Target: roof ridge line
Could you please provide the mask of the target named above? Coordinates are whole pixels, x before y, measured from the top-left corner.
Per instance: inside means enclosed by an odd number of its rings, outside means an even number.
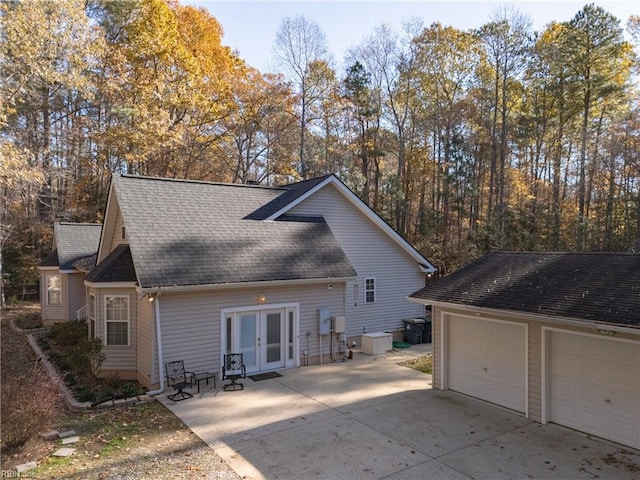
[[[218,186],[241,187],[275,190],[286,190],[286,186],[272,186],[256,184],[245,184],[225,182],[215,182],[202,180],[173,178],[152,176],[137,175],[131,174],[118,174],[122,178],[127,178],[145,180],[163,181],[167,182],[180,183],[210,185]]]
[[[102,224],[101,223],[93,222],[54,222],[60,225],[69,225],[88,226],[102,226]]]

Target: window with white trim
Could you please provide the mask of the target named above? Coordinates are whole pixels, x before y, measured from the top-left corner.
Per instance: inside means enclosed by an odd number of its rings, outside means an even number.
[[[62,302],[61,291],[61,276],[57,274],[53,275],[46,275],[47,301],[47,305],[55,305],[59,306]]]
[[[364,291],[365,299],[365,303],[375,303],[376,296],[375,285],[375,278],[365,278],[365,293]]]
[[[129,304],[129,295],[123,296],[105,296],[105,303],[106,346],[129,346],[130,317]]]
[[[89,307],[88,318],[88,334],[90,339],[95,339],[97,334],[96,329],[96,316],[97,312],[96,307],[97,307],[96,302],[96,297],[94,294],[90,294],[89,299],[89,304],[88,309]]]

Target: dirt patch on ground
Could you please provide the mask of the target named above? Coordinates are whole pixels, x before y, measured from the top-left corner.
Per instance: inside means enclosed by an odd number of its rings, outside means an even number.
[[[76,450],[72,456],[65,458],[50,457],[52,453],[61,447],[61,440],[46,440],[36,433],[30,437],[23,446],[9,450],[4,447],[1,453],[3,475],[23,463],[36,462],[39,467],[26,473],[34,478],[77,479],[157,479],[161,478],[184,479],[239,479],[229,466],[163,405],[155,401],[93,412],[76,413],[68,411],[58,396],[54,396],[55,408],[48,421],[41,425],[39,432],[74,430],[81,440],[69,446]],[[2,379],[4,384],[6,375],[19,376],[24,379],[24,386],[32,388],[35,395],[41,385],[32,379],[42,378],[34,374],[34,369],[42,369],[26,341],[26,335],[11,328],[9,322],[26,313],[32,313],[36,305],[5,308],[2,313]],[[2,408],[6,405],[3,397]]]

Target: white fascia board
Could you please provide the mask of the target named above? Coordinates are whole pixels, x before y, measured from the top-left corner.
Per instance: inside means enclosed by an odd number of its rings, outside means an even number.
[[[101,289],[108,288],[137,288],[138,286],[136,282],[94,282],[84,281],[84,285],[93,288]]]
[[[275,220],[297,205],[305,200],[328,184],[338,179],[332,175],[331,175],[314,187],[306,192],[305,193],[276,212],[268,217],[266,220],[269,221],[273,221]]]
[[[582,320],[574,318],[541,314],[536,314],[505,309],[505,310],[450,303],[410,297],[408,295],[407,299],[411,302],[439,307],[465,311],[477,314],[484,314],[490,316],[508,316],[515,319],[526,321],[548,322],[552,323],[586,328],[607,329],[616,331],[636,334],[640,334],[640,326],[635,327],[627,325],[607,323],[607,322],[591,320]]]
[[[357,277],[354,276],[350,277],[317,278],[307,279],[278,280],[270,281],[262,281],[216,284],[193,285],[183,286],[161,287],[150,287],[137,289],[144,294],[150,294],[176,292],[187,292],[211,290],[222,290],[244,288],[250,288],[273,287],[307,284],[338,283],[344,283],[355,280]]]
[[[354,206],[364,214],[389,236],[407,253],[419,263],[423,272],[427,274],[436,272],[436,268],[411,245],[365,203],[341,181],[334,175],[332,175],[296,199],[267,218],[266,220],[271,221],[275,220],[312,195],[329,184],[333,184]]]

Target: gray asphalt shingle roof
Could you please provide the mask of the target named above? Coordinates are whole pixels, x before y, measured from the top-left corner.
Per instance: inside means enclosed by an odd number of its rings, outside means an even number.
[[[105,259],[85,277],[85,280],[91,282],[135,282],[137,279],[134,265],[132,259],[130,249],[128,245],[119,245],[105,257]]]
[[[51,266],[55,259],[54,253],[57,253],[58,260],[58,264],[61,270],[71,270],[74,268],[73,264],[81,259],[95,255],[99,246],[101,231],[101,225],[97,224],[60,222],[54,224],[54,231],[56,250],[41,262],[40,266]]]
[[[52,252],[39,263],[40,268],[41,267],[59,267],[60,263],[59,262],[58,256],[57,249]]]
[[[248,218],[251,214],[288,191],[286,189],[131,176],[124,175],[113,177],[114,189],[122,214],[139,283],[144,288],[218,284],[300,279],[329,279],[355,276],[355,271],[327,225],[322,219],[306,219],[310,221],[261,221]]]
[[[640,254],[620,253],[526,253],[494,252],[445,277],[440,279],[410,295],[411,298],[462,305],[523,312],[543,315],[609,323],[640,326]]]

